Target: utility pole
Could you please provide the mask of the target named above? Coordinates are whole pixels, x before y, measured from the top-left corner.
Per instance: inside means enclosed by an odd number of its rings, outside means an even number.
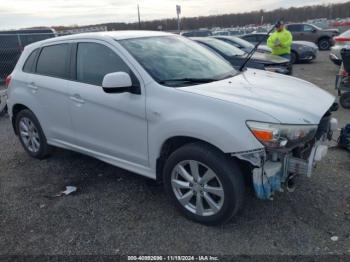
[[[180,5],[176,5],[177,16],[178,30],[179,35],[181,31],[180,26],[180,21],[181,7]]]
[[[138,16],[138,21],[139,29],[141,29],[141,24],[140,15],[139,4],[137,4]]]

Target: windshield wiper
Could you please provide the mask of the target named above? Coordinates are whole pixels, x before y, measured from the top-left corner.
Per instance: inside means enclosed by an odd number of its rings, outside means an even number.
[[[203,78],[180,78],[178,79],[168,79],[159,81],[160,84],[168,84],[173,82],[174,83],[179,83],[177,82],[186,83],[208,83],[216,81],[220,80],[219,79]]]
[[[247,64],[251,59],[254,53],[255,53],[259,46],[265,39],[262,38],[260,41],[258,41],[254,47],[248,54],[245,61],[243,63],[239,69],[239,71],[243,71],[243,70]],[[269,32],[267,32],[267,36],[269,36],[275,28],[277,26],[273,26]],[[281,21],[280,19],[275,25]]]

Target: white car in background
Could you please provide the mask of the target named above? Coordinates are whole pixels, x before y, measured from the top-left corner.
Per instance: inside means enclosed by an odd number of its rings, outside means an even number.
[[[333,63],[340,66],[342,62],[341,51],[345,46],[349,46],[350,48],[350,30],[347,31],[334,38],[335,45],[331,47],[331,49],[330,58]]]
[[[259,70],[236,71],[225,60],[198,44],[186,38],[168,33],[140,31],[122,31],[84,34],[60,37],[33,44],[25,48],[13,72],[8,78],[8,110],[15,132],[25,150],[30,156],[40,159],[47,157],[52,147],[59,147],[80,152],[152,179],[162,180],[168,195],[181,212],[195,221],[210,225],[220,224],[228,221],[243,207],[246,185],[253,187],[258,198],[271,199],[274,193],[292,185],[291,181],[297,175],[310,176],[316,161],[320,161],[327,151],[326,141],[330,138],[336,122],[331,116],[334,97],[325,91],[310,83],[296,78]]]

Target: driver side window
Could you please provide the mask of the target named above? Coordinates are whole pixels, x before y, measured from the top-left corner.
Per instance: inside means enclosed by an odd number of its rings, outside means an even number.
[[[126,72],[132,76],[131,70],[129,68],[124,62],[114,51],[107,47],[101,44],[95,43],[87,43],[79,43],[77,50],[77,81],[84,83],[100,86],[102,86],[102,82],[105,75],[109,73],[116,72]]]
[[[316,29],[315,28],[309,25],[304,25],[304,32],[312,32]]]

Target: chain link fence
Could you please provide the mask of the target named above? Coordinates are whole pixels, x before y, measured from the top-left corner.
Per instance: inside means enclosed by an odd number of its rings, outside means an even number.
[[[35,42],[43,40],[57,36],[57,34],[52,32],[50,33],[18,33],[12,32],[14,33],[0,33],[0,90],[4,83],[6,77],[11,73],[15,66],[25,46]]]

